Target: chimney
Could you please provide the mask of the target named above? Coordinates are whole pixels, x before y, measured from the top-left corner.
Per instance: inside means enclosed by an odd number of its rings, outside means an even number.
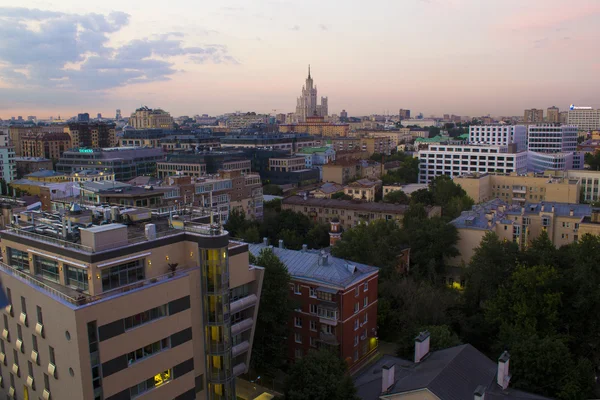
[[[321,253],[322,265],[328,265],[328,255],[324,252]]]
[[[146,224],[145,227],[145,235],[147,239],[148,240],[152,240],[156,239],[156,226],[153,224]]]
[[[419,363],[429,352],[430,346],[430,334],[428,331],[420,332],[420,335],[415,338],[415,363]]]
[[[391,363],[389,364],[385,364],[382,368],[382,387],[381,392],[383,393],[387,392],[394,383],[395,375],[395,364]]]
[[[267,237],[263,237],[263,244],[264,246],[268,246],[268,239]]]
[[[569,214],[570,216],[574,216],[574,210],[575,209],[571,208]]]
[[[510,356],[508,352],[504,351],[498,360],[497,382],[499,386],[501,386],[504,391],[508,387],[510,380],[511,376],[509,374],[509,366]]]
[[[280,239],[279,242],[279,248],[282,249],[284,248],[284,243],[282,239]]]
[[[485,392],[486,390],[484,386],[482,385],[480,385],[475,389],[474,394],[474,400],[484,400],[485,398]]]
[[[303,244],[302,247],[302,252],[306,252],[307,250],[307,244]]]
[[[551,207],[551,212],[554,213],[555,212],[555,208],[554,203]]]

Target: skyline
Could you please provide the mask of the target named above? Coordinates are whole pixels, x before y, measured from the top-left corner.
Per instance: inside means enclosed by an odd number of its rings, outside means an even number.
[[[343,108],[351,115],[397,114],[399,107],[428,115],[522,115],[523,109],[555,106],[567,111],[569,104],[600,107],[595,94],[599,92],[600,56],[590,50],[600,38],[600,28],[593,23],[600,14],[600,4],[589,0],[571,6],[557,0],[521,2],[514,0],[481,4],[475,0],[411,0],[398,5],[376,0],[365,10],[362,2],[350,1],[341,6],[309,0],[299,3],[284,1],[255,1],[251,9],[242,2],[228,1],[205,5],[159,4],[148,7],[148,2],[105,0],[99,7],[66,0],[53,2],[22,0],[22,8],[8,7],[9,1],[0,0],[0,75],[0,117],[36,115],[40,118],[75,115],[80,112],[112,116],[118,107],[126,117],[140,105],[164,109],[173,115],[216,114],[238,111],[293,113],[310,63],[319,94],[329,98],[329,114],[339,114]]]

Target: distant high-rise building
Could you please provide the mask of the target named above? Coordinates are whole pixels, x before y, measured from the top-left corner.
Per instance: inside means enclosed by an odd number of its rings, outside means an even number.
[[[116,115],[115,119],[117,120],[121,120],[122,118],[121,111],[120,109],[116,109]]]
[[[297,99],[296,116],[297,122],[306,122],[306,118],[315,116],[324,117],[328,116],[328,97],[321,97],[321,103],[319,106],[317,99],[317,87],[313,85],[313,80],[310,73],[310,65],[309,67],[306,82],[302,89],[302,95]]]
[[[101,119],[102,117],[101,113],[98,113],[97,115],[97,119]]]
[[[340,120],[346,120],[348,118],[348,114],[345,109],[340,112]]]
[[[137,109],[131,116],[129,120],[129,124],[136,129],[151,129],[156,128],[173,129],[173,119],[169,113],[161,109],[151,109],[145,106],[144,106]]]
[[[543,123],[544,116],[543,113],[543,109],[528,109],[524,111],[524,123],[528,124],[531,123]]]
[[[28,116],[27,119],[28,122],[31,122],[36,123],[37,121],[37,117],[35,116]]]
[[[18,120],[16,121],[23,122],[23,117],[22,116],[18,116],[17,119]]]
[[[587,131],[600,130],[600,110],[593,109],[589,108],[576,108],[574,107],[568,111],[568,115],[567,122],[570,125],[576,125],[579,131]]]
[[[411,118],[411,114],[410,110],[406,109],[400,109],[399,112],[399,118],[400,120],[409,119]]]
[[[561,121],[560,120],[559,116],[560,112],[559,108],[552,106],[547,109],[547,122],[550,123],[558,123]]]
[[[561,111],[563,112],[559,112],[559,123],[564,124],[566,124],[568,121],[568,111]]]
[[[89,122],[90,119],[89,114],[90,113],[79,113],[77,117],[77,122]]]

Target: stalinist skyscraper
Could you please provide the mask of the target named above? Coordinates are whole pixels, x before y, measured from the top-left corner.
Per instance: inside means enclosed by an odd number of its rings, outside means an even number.
[[[317,87],[313,85],[313,80],[310,71],[310,64],[308,70],[308,76],[305,85],[302,89],[302,95],[297,99],[296,118],[297,122],[306,122],[306,118],[314,116],[327,117],[328,115],[328,101],[327,97],[321,97],[321,104],[317,104]]]

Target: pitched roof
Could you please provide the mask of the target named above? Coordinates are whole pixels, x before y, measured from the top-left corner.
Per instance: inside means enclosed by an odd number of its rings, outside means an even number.
[[[335,286],[341,289],[351,286],[355,282],[359,281],[370,275],[376,274],[379,270],[378,268],[346,260],[328,255],[326,265],[322,260],[322,254],[318,251],[309,250],[301,251],[285,249],[274,247],[272,249],[275,255],[284,263],[292,277],[305,280],[312,281],[318,284],[331,285]],[[249,251],[257,257],[262,250],[269,247],[262,243],[260,244],[249,244]]]

